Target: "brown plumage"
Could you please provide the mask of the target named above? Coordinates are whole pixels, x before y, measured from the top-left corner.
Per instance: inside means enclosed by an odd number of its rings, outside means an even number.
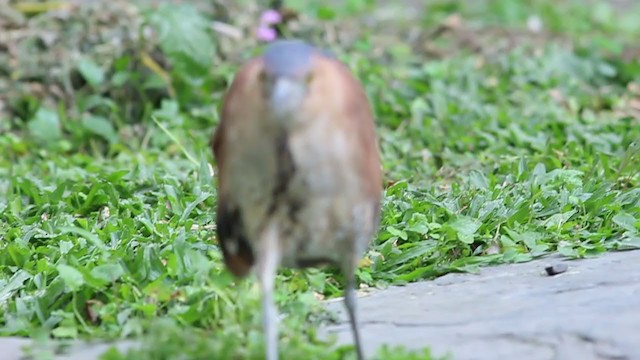
[[[298,268],[328,264],[338,266],[348,281],[345,291],[345,301],[352,325],[358,356],[363,358],[355,312],[355,269],[378,227],[382,189],[382,176],[371,106],[361,85],[344,64],[303,42],[292,40],[273,43],[267,47],[263,56],[250,60],[238,72],[223,101],[221,120],[213,139],[213,150],[218,170],[217,232],[225,263],[232,273],[240,277],[247,276],[255,267],[263,295],[264,322],[268,360],[277,360],[277,314],[273,300],[274,277],[279,266]]]

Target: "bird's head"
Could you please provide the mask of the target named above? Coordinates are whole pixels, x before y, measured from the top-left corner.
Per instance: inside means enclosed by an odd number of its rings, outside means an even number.
[[[297,111],[303,104],[309,93],[314,76],[314,60],[318,50],[312,46],[300,40],[283,40],[272,43],[266,48],[262,58],[263,66],[260,78],[264,98],[269,114],[278,121],[285,122],[290,122]]]

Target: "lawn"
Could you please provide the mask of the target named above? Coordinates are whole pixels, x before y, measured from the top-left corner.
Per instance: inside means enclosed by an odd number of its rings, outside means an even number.
[[[104,359],[147,359],[260,358],[263,352],[259,294],[254,278],[239,282],[225,270],[215,235],[215,177],[209,145],[222,95],[238,67],[264,45],[252,34],[266,5],[252,1],[199,1],[153,5],[160,1],[87,2],[83,4],[10,2],[0,13],[0,335],[38,338],[41,359],[51,354],[50,340],[145,338],[143,349],[135,353],[108,352]],[[356,274],[363,290],[426,280],[451,272],[475,272],[480,266],[526,261],[556,252],[573,259],[640,247],[640,22],[640,6],[631,1],[525,0],[448,0],[393,2],[367,0],[327,1],[285,1],[299,16],[281,27],[285,36],[302,37],[334,51],[362,80],[374,107],[386,181],[381,228]],[[332,319],[322,308],[322,300],[341,296],[344,282],[336,271],[328,268],[302,271],[283,270],[278,274],[276,299],[283,315],[281,353],[292,359],[354,359],[352,346],[336,348],[316,335],[319,325]],[[379,359],[431,359],[429,352],[411,354],[401,349],[380,349]]]

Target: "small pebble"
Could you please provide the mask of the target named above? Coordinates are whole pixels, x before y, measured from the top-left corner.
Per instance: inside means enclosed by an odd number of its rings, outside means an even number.
[[[549,266],[545,267],[546,273],[550,276],[551,276],[566,272],[568,268],[568,266],[564,263],[561,263]]]

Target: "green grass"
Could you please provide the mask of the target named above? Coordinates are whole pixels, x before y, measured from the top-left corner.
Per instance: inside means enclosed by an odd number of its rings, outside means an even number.
[[[223,267],[213,227],[216,192],[208,163],[213,162],[208,143],[216,123],[220,98],[239,62],[255,51],[250,40],[225,60],[218,54],[224,48],[207,28],[205,17],[187,8],[153,10],[144,18],[156,26],[175,29],[183,18],[202,19],[154,43],[172,68],[165,74],[148,70],[143,52],[156,56],[149,48],[105,59],[88,51],[68,79],[49,80],[64,83],[79,75],[72,101],[49,102],[23,89],[8,94],[8,111],[0,124],[0,335],[50,336],[56,339],[114,339],[149,334],[143,350],[128,357],[134,359],[205,358],[213,352],[223,358],[260,358],[262,351],[259,293],[253,280],[237,282]],[[525,261],[555,252],[574,259],[608,251],[640,248],[640,117],[640,65],[619,55],[640,29],[569,0],[556,7],[549,2],[484,1],[471,4],[461,1],[435,1],[419,16],[426,31],[454,10],[475,26],[522,27],[529,14],[535,13],[560,37],[570,39],[577,47],[570,48],[551,38],[540,46],[523,37],[520,46],[486,56],[465,51],[439,59],[425,58],[419,51],[393,48],[381,56],[376,47],[377,34],[361,29],[352,48],[329,44],[362,80],[374,105],[387,183],[380,231],[357,274],[361,284],[380,287],[428,279],[454,271],[476,271],[479,266]],[[336,349],[316,336],[317,323],[328,319],[317,298],[341,296],[343,281],[332,269],[282,270],[277,280],[277,302],[284,315],[281,346],[286,358],[335,359],[354,357],[351,345]],[[369,1],[351,1],[347,9],[307,9],[311,15],[347,24],[372,9]],[[379,359],[430,359],[432,355],[388,348],[379,350]],[[19,90],[20,72],[7,75]],[[124,359],[126,355],[110,352],[105,359]],[[27,52],[32,44],[22,42],[19,48]]]

